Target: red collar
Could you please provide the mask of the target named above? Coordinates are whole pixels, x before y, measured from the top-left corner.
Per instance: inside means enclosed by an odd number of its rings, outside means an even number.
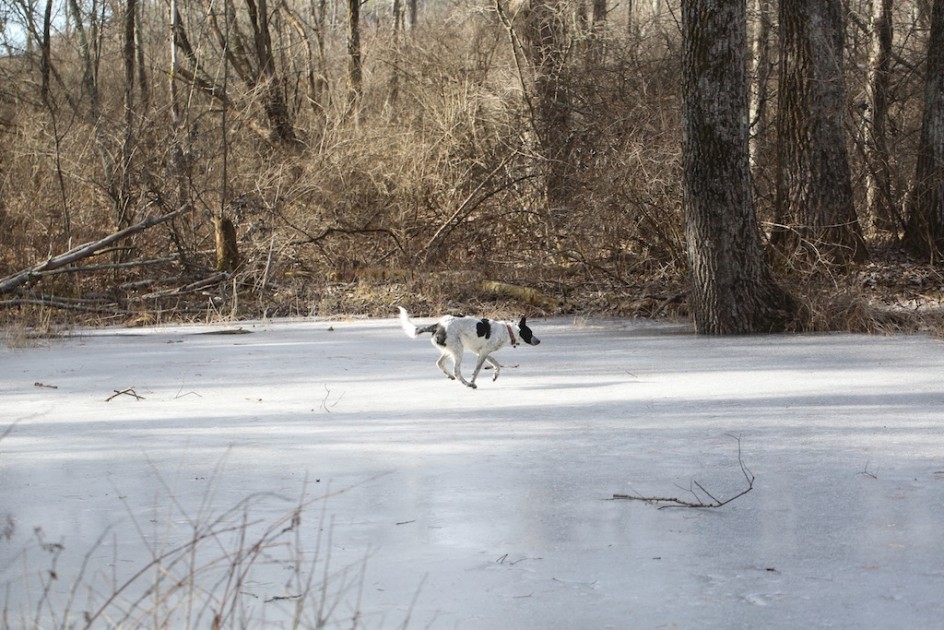
[[[509,336],[512,347],[514,347],[517,345],[517,341],[511,325],[511,324],[506,322],[506,326]]]

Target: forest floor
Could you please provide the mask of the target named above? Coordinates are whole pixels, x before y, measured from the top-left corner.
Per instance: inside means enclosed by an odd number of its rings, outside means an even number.
[[[54,334],[72,326],[142,326],[167,323],[200,323],[286,317],[387,317],[394,314],[396,305],[406,304],[417,314],[468,313],[492,317],[577,315],[587,317],[632,317],[674,322],[689,321],[689,288],[684,271],[673,265],[652,265],[612,273],[577,265],[543,270],[494,266],[456,270],[363,269],[345,274],[324,274],[312,269],[288,269],[260,283],[251,271],[239,270],[234,274],[204,273],[212,282],[196,281],[193,288],[174,286],[161,290],[148,283],[148,292],[116,298],[114,292],[97,290],[93,278],[60,281],[0,302],[0,325],[9,337]],[[809,317],[798,329],[809,332],[830,331],[879,333],[912,332],[944,333],[944,267],[916,261],[897,247],[875,247],[870,262],[847,269],[838,269],[818,263],[802,270],[778,271],[779,282],[801,300]],[[40,306],[43,301],[57,306]]]

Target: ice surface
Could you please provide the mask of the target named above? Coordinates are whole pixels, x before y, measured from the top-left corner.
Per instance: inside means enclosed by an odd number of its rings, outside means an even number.
[[[315,585],[303,602],[302,625],[314,626],[323,600],[329,627],[397,628],[933,628],[944,618],[944,344],[927,337],[872,337],[849,335],[694,337],[682,326],[629,321],[532,320],[541,346],[501,350],[496,356],[507,368],[496,383],[483,371],[475,392],[441,376],[428,341],[407,339],[393,321],[287,321],[92,331],[22,349],[0,348],[0,431],[16,423],[0,445],[0,625],[82,626],[130,576],[160,558],[95,618],[94,627],[176,624],[210,627],[209,615],[239,600],[228,626],[287,627],[308,574]],[[615,493],[688,498],[693,479],[722,499],[743,490],[736,435],[755,482],[752,491],[720,509],[661,509],[643,502],[607,500]],[[159,600],[162,593],[190,571],[197,581],[182,597]],[[248,565],[239,583],[219,585],[220,567]],[[184,558],[173,551],[211,528],[215,533]],[[257,555],[239,555],[260,538],[276,541]],[[238,327],[252,334],[204,334]]]

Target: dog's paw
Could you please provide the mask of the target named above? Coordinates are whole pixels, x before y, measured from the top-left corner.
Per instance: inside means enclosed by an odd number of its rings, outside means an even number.
[[[477,389],[477,385],[474,383],[466,383],[468,387],[469,387],[472,389]]]

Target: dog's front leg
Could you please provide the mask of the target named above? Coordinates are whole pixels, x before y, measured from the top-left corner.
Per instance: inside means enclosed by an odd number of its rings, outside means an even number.
[[[500,372],[501,366],[498,361],[489,355],[486,360],[493,366],[494,370],[493,381],[496,381],[498,377]]]
[[[484,355],[479,355],[475,370],[474,370],[471,382],[473,385],[473,387],[480,370],[487,359],[492,365],[496,365],[498,363],[487,354],[482,354]]]

